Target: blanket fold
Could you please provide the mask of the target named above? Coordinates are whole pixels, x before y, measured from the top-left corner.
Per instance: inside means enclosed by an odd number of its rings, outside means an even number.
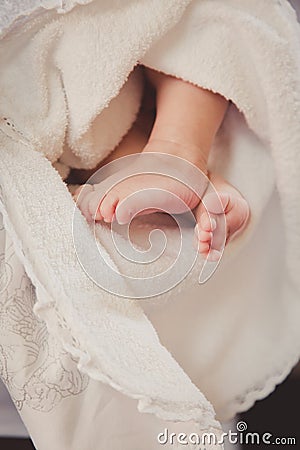
[[[54,417],[55,410],[85,395],[89,378],[100,384],[138,401],[138,411],[155,414],[161,420],[188,422],[197,432],[210,431],[220,434],[219,420],[224,420],[247,408],[257,399],[267,395],[288,373],[299,358],[300,287],[299,282],[300,242],[299,178],[300,106],[300,32],[294,11],[286,1],[191,0],[95,1],[47,3],[47,9],[33,9],[22,26],[1,25],[4,32],[0,44],[0,158],[1,213],[10,248],[2,247],[2,291],[0,320],[9,317],[10,323],[0,334],[2,361],[1,375],[40,448],[59,444],[62,432],[47,443],[41,439],[32,419],[37,400],[27,388],[34,380],[50,388],[38,397],[44,406],[38,412]],[[76,219],[77,233],[82,234],[82,249],[92,258],[97,249],[99,269],[109,279],[112,269],[127,276],[128,264],[115,249],[108,229],[101,224],[96,227],[97,248],[91,229],[76,209],[65,184],[51,163],[80,168],[93,168],[114,149],[133,124],[139,109],[143,85],[138,62],[221,94],[233,101],[211,153],[210,168],[221,173],[243,193],[251,206],[251,221],[243,236],[230,244],[216,273],[205,286],[197,284],[202,262],[198,260],[185,280],[172,290],[152,301],[141,303],[106,292],[94,283],[80,265],[73,242],[72,228]],[[165,218],[159,215],[138,220],[132,233],[136,245],[143,246],[150,232],[159,225],[171,244],[159,262],[162,269],[173,262],[172,244],[176,243],[176,233]],[[16,317],[11,312],[17,302],[19,286],[12,275],[22,270],[22,282],[33,290],[27,312],[21,314],[29,327],[38,319],[45,339],[40,339],[34,325],[17,342],[13,340]],[[63,374],[72,374],[72,388],[62,394],[66,376],[60,384],[49,382],[59,360]],[[9,339],[24,350],[25,370],[16,370],[14,357],[9,351]],[[147,278],[152,269],[137,264],[136,270],[140,277]],[[29,334],[35,349],[34,356],[25,352]],[[147,449],[157,448],[157,442],[148,445]],[[48,364],[51,356],[55,355],[53,365]],[[76,448],[68,442],[64,448]],[[11,254],[17,255],[11,264]]]

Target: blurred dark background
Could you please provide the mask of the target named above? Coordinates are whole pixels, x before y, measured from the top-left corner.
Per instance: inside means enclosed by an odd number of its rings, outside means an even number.
[[[274,392],[270,396],[263,400],[259,401],[247,412],[240,415],[240,419],[246,422],[248,426],[247,432],[258,432],[259,434],[270,433],[275,437],[296,437],[296,445],[276,445],[276,449],[291,448],[300,449],[300,370],[298,369],[298,375],[295,370],[285,382],[278,386]],[[270,449],[270,445],[248,445],[242,447],[246,449],[257,448],[263,449],[266,448]]]

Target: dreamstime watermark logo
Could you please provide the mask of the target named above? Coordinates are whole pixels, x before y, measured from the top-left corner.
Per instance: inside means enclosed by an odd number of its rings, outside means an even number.
[[[176,445],[177,449],[178,444],[183,446],[190,445],[195,446],[195,450],[204,450],[206,445],[222,445],[226,443],[237,445],[280,445],[284,446],[289,445],[296,445],[297,441],[295,437],[281,437],[275,436],[271,433],[267,432],[263,433],[253,432],[247,431],[248,427],[247,423],[243,421],[239,421],[236,425],[236,431],[229,430],[223,433],[219,436],[213,433],[209,432],[201,434],[193,433],[188,434],[184,433],[178,433],[170,432],[167,427],[162,432],[157,435],[157,440],[160,445]]]
[[[211,261],[209,252],[199,271],[199,283],[204,283],[212,276],[220,261],[226,241],[226,221],[221,202],[215,189],[206,176],[194,165],[181,158],[162,153],[141,153],[120,158],[106,165],[93,174],[78,197],[77,202],[81,203],[81,209],[86,208],[89,212],[96,211],[105,199],[106,208],[114,207],[114,219],[105,232],[93,219],[91,226],[93,233],[87,235],[83,217],[78,208],[74,208],[73,225],[73,241],[79,261],[86,273],[95,283],[106,291],[119,296],[138,299],[143,299],[163,294],[178,285],[192,270],[198,257],[199,243],[193,234],[196,220],[189,203],[195,197],[202,199],[202,207],[206,211],[205,199],[207,194],[214,194],[218,218],[218,260]],[[141,235],[141,225],[135,226],[142,216],[153,212],[167,213],[171,221],[172,238],[168,241],[168,227],[163,220],[161,226],[158,219],[152,220],[150,228],[144,227],[143,233],[150,229],[148,235],[143,237],[143,243],[134,241],[131,236]],[[212,248],[214,243],[214,237],[212,232]]]

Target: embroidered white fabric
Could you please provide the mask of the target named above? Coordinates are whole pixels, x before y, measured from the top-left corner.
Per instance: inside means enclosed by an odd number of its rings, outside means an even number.
[[[78,348],[75,335],[67,335],[63,320],[59,321],[58,327],[60,342],[58,342],[52,327],[52,334],[47,331],[44,324],[33,313],[33,305],[36,300],[35,290],[29,281],[17,254],[12,252],[12,242],[3,231],[2,239],[1,258],[1,318],[5,323],[5,327],[1,326],[1,344],[0,351],[1,375],[15,400],[17,406],[22,413],[27,407],[32,411],[47,412],[50,416],[54,406],[58,411],[62,400],[70,401],[74,398],[80,398],[80,394],[87,391],[91,383],[77,369],[75,360],[62,348],[61,341],[75,352]],[[205,286],[202,291],[202,299],[199,295],[194,297],[197,308],[195,314],[189,313],[192,317],[188,317],[186,305],[176,311],[176,306],[172,305],[173,309],[173,326],[179,316],[183,322],[186,313],[187,323],[192,324],[188,330],[182,327],[168,331],[168,322],[172,321],[171,304],[155,316],[154,312],[150,313],[163,341],[183,367],[187,366],[190,375],[201,375],[201,364],[207,362],[215,349],[209,350],[213,343],[209,341],[193,354],[189,354],[190,360],[187,365],[185,358],[188,350],[192,348],[190,343],[195,343],[192,332],[200,327],[199,305],[203,299],[202,312],[207,308],[209,319],[201,324],[204,331],[206,322],[212,328],[219,314],[225,314],[229,308],[236,313],[240,312],[240,317],[228,315],[228,322],[232,319],[245,340],[252,343],[251,347],[242,362],[245,366],[254,358],[255,346],[254,342],[257,337],[256,345],[262,345],[259,341],[260,333],[255,334],[250,326],[253,336],[245,326],[246,336],[241,331],[241,318],[250,316],[254,317],[253,324],[256,324],[256,318],[268,317],[268,313],[272,310],[272,318],[278,326],[274,337],[271,327],[267,329],[268,324],[259,323],[259,330],[263,329],[265,335],[270,333],[269,337],[274,349],[278,348],[276,361],[270,361],[266,357],[262,364],[264,372],[258,381],[251,382],[252,372],[247,383],[243,376],[239,383],[245,382],[246,390],[242,385],[240,397],[233,396],[230,401],[226,398],[227,392],[224,392],[224,383],[215,383],[215,387],[220,388],[219,392],[210,392],[212,397],[216,394],[216,405],[220,394],[221,399],[218,405],[221,414],[233,414],[238,410],[248,407],[256,399],[269,393],[276,383],[280,382],[290,369],[299,355],[299,349],[293,345],[289,345],[289,338],[293,342],[293,333],[297,336],[296,327],[296,312],[294,318],[289,316],[292,310],[282,303],[274,304],[273,299],[268,296],[265,305],[255,293],[261,292],[256,285],[254,287],[250,276],[247,280],[248,285],[253,287],[253,298],[249,297],[249,301],[237,298],[235,305],[233,292],[227,292],[226,305],[222,300],[226,297],[225,293],[216,290],[214,296],[208,294],[207,298],[213,298],[214,302],[205,303]],[[268,195],[265,191],[267,185],[273,190],[272,177],[268,171],[269,165],[266,161],[266,171],[262,175],[262,160],[258,158],[261,177],[258,176],[259,171],[253,166],[257,184],[265,187],[262,193],[265,197],[262,207],[268,206]],[[6,18],[2,29],[7,29],[12,23],[17,24],[23,13],[16,9],[10,4],[6,9]],[[230,351],[237,342],[228,332],[231,323],[226,323],[226,329],[222,328],[223,336],[227,336],[226,358],[230,359]],[[270,266],[273,253],[260,256],[259,261],[261,269]],[[256,276],[268,293],[275,291],[277,278],[275,277],[273,290],[264,284],[266,278],[261,272]],[[243,254],[245,263],[250,261],[254,262],[257,255],[251,254],[250,249],[246,247]],[[26,383],[22,383],[18,376],[20,367],[24,365],[26,360]],[[80,2],[65,2],[57,7],[62,12]],[[245,273],[235,282],[243,293],[242,284],[245,280]],[[32,14],[38,13],[32,2],[27,2],[28,10]],[[256,151],[260,154],[257,141],[250,152],[252,161]],[[216,275],[230,281],[230,270],[224,269],[223,275]],[[209,380],[204,376],[199,385],[204,386],[209,391]],[[231,374],[224,369],[221,376],[224,375],[223,380],[230,379]],[[210,381],[217,375],[218,370],[209,371]],[[235,383],[226,383],[226,389],[230,398],[230,390]],[[226,283],[221,281],[215,283],[226,290]],[[285,323],[289,323],[294,326],[286,333]],[[242,168],[251,166],[245,163],[235,166]],[[13,232],[7,220],[6,231]],[[240,262],[235,264],[236,275],[238,273]],[[259,227],[260,237],[267,236],[261,232],[263,227]],[[280,264],[280,253],[274,253]],[[245,141],[240,141],[245,151],[246,147]],[[251,370],[258,369],[250,366],[246,376]],[[235,363],[241,363],[241,359],[235,358]],[[44,2],[44,6],[49,6],[51,2]],[[286,317],[280,317],[283,309]],[[294,298],[287,293],[286,299]],[[253,180],[249,180],[249,185],[253,186]],[[216,336],[217,342],[220,335],[217,331]],[[223,356],[223,352],[219,352],[220,360]],[[243,308],[238,301],[243,300]],[[50,325],[51,320],[52,316],[47,318]],[[193,322],[193,317],[197,316],[197,321]],[[276,224],[278,216],[274,215]],[[21,244],[18,251],[22,251]],[[281,318],[283,324],[280,329]],[[279,352],[279,345],[283,347]],[[276,202],[277,211],[280,211]],[[273,224],[269,224],[271,230]],[[83,321],[86,315],[82,315]],[[248,307],[252,309],[249,313]],[[295,312],[297,311],[295,302]],[[256,214],[260,215],[261,211]]]
[[[63,398],[83,392],[88,383],[88,377],[79,372],[75,361],[61,346],[54,336],[50,336],[47,330],[45,322],[39,320],[33,312],[33,308],[36,301],[35,289],[29,279],[15,251],[15,246],[4,228],[2,215],[0,215],[0,266],[1,270],[0,289],[0,325],[1,333],[0,358],[1,378],[9,390],[17,409],[21,411],[26,403],[30,408],[49,413]],[[25,385],[20,379],[20,373],[24,368],[25,361],[28,375]]]

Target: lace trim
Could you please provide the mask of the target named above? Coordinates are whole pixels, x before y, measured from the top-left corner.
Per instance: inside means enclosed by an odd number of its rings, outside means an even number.
[[[222,421],[226,422],[232,419],[236,414],[244,412],[248,410],[253,406],[256,401],[261,400],[265,398],[275,390],[278,385],[282,383],[292,370],[298,363],[300,359],[300,348],[291,355],[287,362],[286,357],[281,359],[286,360],[283,369],[278,371],[277,373],[262,381],[262,386],[256,388],[254,387],[250,390],[239,396],[239,399],[236,399],[231,402],[226,409],[226,413],[223,414],[221,418]]]

